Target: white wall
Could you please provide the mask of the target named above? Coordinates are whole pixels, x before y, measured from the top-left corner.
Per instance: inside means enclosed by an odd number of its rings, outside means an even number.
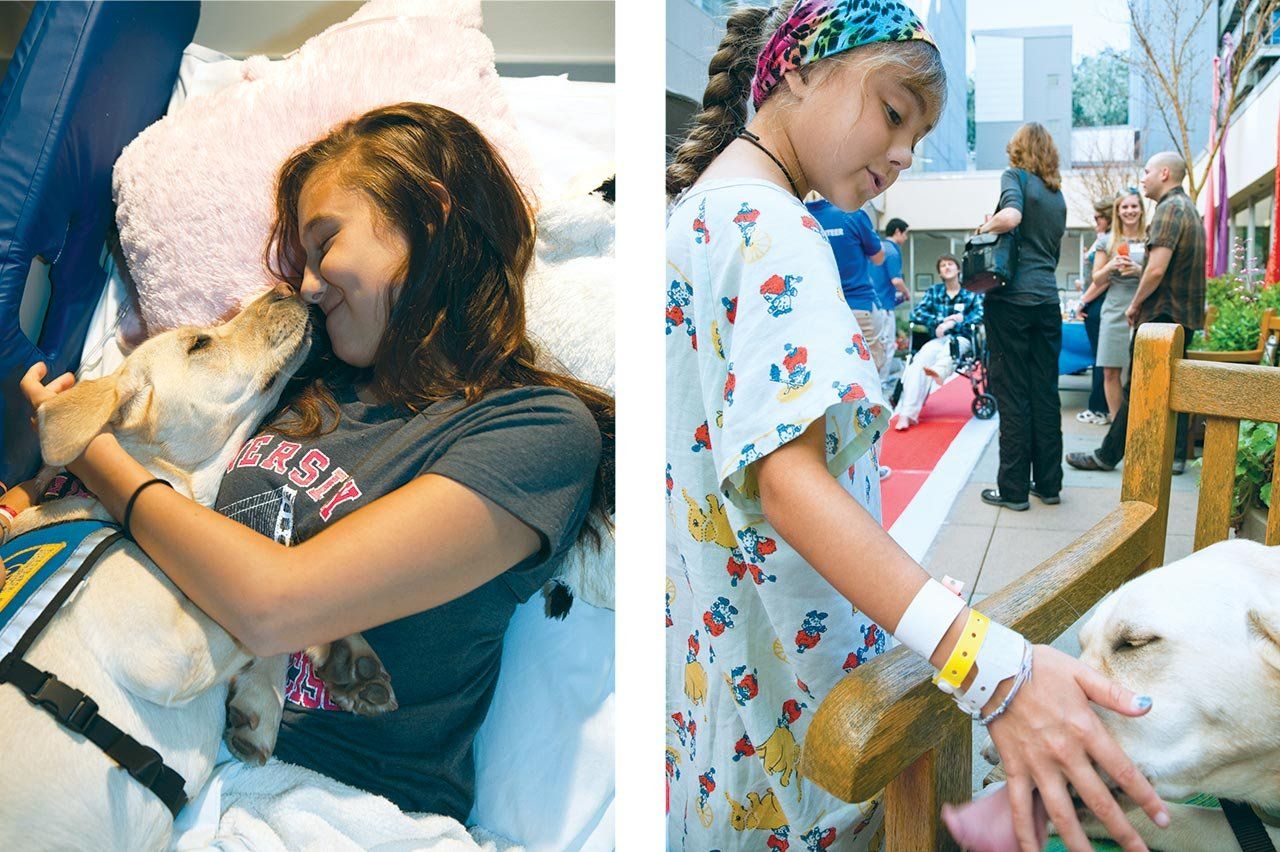
[[[999,196],[1001,171],[985,170],[956,173],[921,173],[902,177],[883,194],[882,221],[895,217],[903,218],[916,230],[972,230],[982,223],[985,215],[993,212]],[[1068,207],[1067,229],[1093,228],[1091,207],[1077,201],[1087,195],[1079,177],[1074,172],[1064,172],[1063,177],[1063,191]]]
[[[614,3],[610,0],[483,0],[481,5],[485,32],[494,44],[500,72],[520,74],[520,66],[526,66],[534,73],[546,73],[557,68],[584,79],[611,79],[614,56]],[[300,46],[308,38],[349,17],[363,3],[334,0],[251,0],[244,2],[205,0],[194,41],[238,58],[261,53],[277,58]]]

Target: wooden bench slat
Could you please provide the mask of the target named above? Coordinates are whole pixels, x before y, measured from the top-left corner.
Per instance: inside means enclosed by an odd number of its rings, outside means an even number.
[[[1172,387],[1169,393],[1169,405],[1174,411],[1230,418],[1269,422],[1277,422],[1277,402],[1280,398],[1280,368],[1259,365],[1223,364],[1200,361],[1181,360],[1174,366]]]
[[[1239,420],[1211,416],[1206,422],[1202,471],[1194,543],[1195,551],[1226,538],[1230,526],[1239,430]]]

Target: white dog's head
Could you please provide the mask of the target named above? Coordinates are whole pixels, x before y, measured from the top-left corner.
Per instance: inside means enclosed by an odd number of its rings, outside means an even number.
[[[181,328],[158,335],[138,346],[115,372],[103,378],[81,382],[40,406],[37,413],[42,454],[47,465],[62,466],[76,458],[103,427],[110,425],[123,446],[143,464],[191,473],[208,466],[231,446],[236,447],[276,404],[284,385],[306,356],[309,342],[307,308],[289,288],[281,285],[258,298],[231,320],[219,326],[207,328]]]
[[[1080,633],[1081,660],[1140,695],[1152,696],[1153,708],[1143,717],[1131,718],[1101,710],[1103,720],[1120,745],[1166,800],[1181,798],[1200,792],[1250,801],[1272,808],[1280,803],[1280,609],[1280,548],[1234,539],[1217,544],[1133,580],[1106,597]]]

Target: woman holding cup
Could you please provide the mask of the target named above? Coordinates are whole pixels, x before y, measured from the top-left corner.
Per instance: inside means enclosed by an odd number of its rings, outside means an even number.
[[[1104,386],[1110,418],[1114,418],[1122,401],[1121,379],[1123,371],[1129,366],[1129,341],[1131,329],[1124,313],[1138,287],[1145,255],[1145,217],[1142,199],[1137,189],[1129,187],[1118,197],[1113,208],[1112,229],[1105,242],[1098,247],[1093,268],[1092,283],[1081,300],[1087,304],[1105,293],[1098,334],[1099,340],[1095,363],[1104,369]]]

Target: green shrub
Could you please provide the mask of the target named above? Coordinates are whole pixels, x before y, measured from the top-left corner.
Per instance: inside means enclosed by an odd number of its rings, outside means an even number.
[[[1254,505],[1260,505],[1268,509],[1270,505],[1277,430],[1276,423],[1257,423],[1243,419],[1240,423],[1240,434],[1236,466],[1236,476],[1233,497],[1233,518],[1238,522],[1248,508]]]
[[[1266,286],[1262,279],[1263,270],[1257,267],[1256,260],[1246,264],[1243,257],[1243,248],[1236,242],[1236,271],[1208,279],[1206,283],[1206,298],[1208,305],[1216,309],[1217,315],[1207,339],[1202,332],[1197,332],[1188,346],[1189,350],[1238,351],[1254,349],[1257,345],[1261,315],[1269,307],[1280,313],[1280,286]]]

